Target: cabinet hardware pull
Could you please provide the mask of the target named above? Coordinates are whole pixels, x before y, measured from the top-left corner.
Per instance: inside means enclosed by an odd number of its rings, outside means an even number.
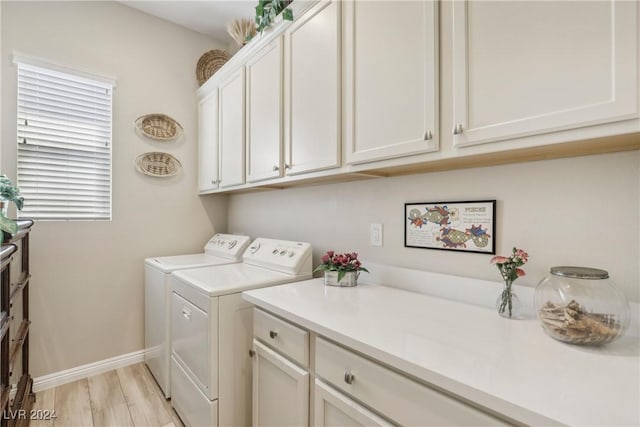
[[[345,383],[349,384],[349,385],[353,384],[354,379],[355,381],[355,376],[350,372],[348,370],[346,373],[345,371],[344,379]]]
[[[289,169],[292,167],[287,163],[284,164],[285,169]]]
[[[184,307],[182,309],[182,314],[185,319],[190,320],[192,315],[191,311]]]
[[[457,135],[463,133],[463,128],[462,124],[459,124],[455,125],[453,132],[454,135]]]
[[[278,171],[279,170],[279,166],[275,165],[277,166],[273,166],[273,171]]]
[[[278,334],[277,331],[271,330],[270,329],[269,334],[270,338],[274,339],[276,338]]]
[[[249,355],[252,359],[255,355],[255,351],[252,349],[250,349],[249,351]]]
[[[431,132],[430,130],[425,132],[424,139],[426,141],[431,140],[433,137],[432,130]]]

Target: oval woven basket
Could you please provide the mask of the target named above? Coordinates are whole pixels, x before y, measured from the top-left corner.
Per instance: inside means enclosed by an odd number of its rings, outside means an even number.
[[[135,163],[138,170],[143,174],[155,177],[168,177],[176,175],[181,167],[181,163],[174,157],[168,153],[160,152],[147,152],[138,156]]]
[[[231,58],[231,54],[225,51],[214,49],[216,50],[211,50],[202,55],[198,61],[196,69],[196,75],[199,85],[201,86]]]
[[[183,134],[183,128],[176,120],[166,115],[158,113],[153,113],[142,116],[135,120],[135,124],[138,129],[143,135],[152,139],[163,141],[168,141],[176,139]]]

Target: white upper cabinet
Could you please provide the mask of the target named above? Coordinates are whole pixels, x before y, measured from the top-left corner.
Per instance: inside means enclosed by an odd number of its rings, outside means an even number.
[[[453,3],[453,116],[453,129],[455,146],[464,146],[638,118],[638,3],[633,1],[457,1]]]
[[[199,101],[198,106],[198,113],[199,169],[199,190],[202,192],[218,189],[218,92],[216,87],[211,93]]]
[[[282,36],[267,45],[246,63],[247,75],[247,181],[254,182],[281,176],[282,168],[282,44]]]
[[[292,175],[336,167],[340,166],[341,133],[340,52],[340,3],[336,1],[321,1],[292,25],[285,34],[285,166],[287,175]]]
[[[438,22],[437,4],[433,1],[344,1],[343,5],[344,87],[344,101],[346,160],[350,164],[397,157],[437,150],[438,96],[437,70]]]
[[[225,188],[244,184],[245,173],[244,168],[245,112],[244,67],[241,67],[221,81],[219,88],[219,160],[220,175],[219,188]]]

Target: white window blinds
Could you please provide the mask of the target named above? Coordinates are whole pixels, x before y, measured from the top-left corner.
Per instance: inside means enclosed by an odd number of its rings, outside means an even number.
[[[111,220],[111,170],[112,84],[28,64],[17,63],[18,73],[17,95],[18,185],[25,200],[20,216],[37,219],[62,220]]]

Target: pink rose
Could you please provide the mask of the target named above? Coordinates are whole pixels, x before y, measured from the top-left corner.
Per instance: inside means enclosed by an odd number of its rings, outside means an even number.
[[[509,258],[502,256],[494,256],[490,261],[491,264],[501,264],[509,261]]]
[[[335,252],[332,250],[330,250],[327,252],[327,256],[331,258],[334,256]]]
[[[321,259],[322,259],[322,262],[326,264],[327,263],[329,263],[330,259],[331,259],[329,255],[328,254],[324,254],[326,255],[323,255]]]
[[[526,275],[525,271],[523,269],[519,268],[517,268],[516,271],[516,273],[518,277],[522,277]]]
[[[358,253],[354,252],[350,254],[350,256],[352,260],[356,260],[358,256]]]
[[[528,256],[529,256],[525,251],[521,249],[517,249],[515,253],[515,257],[520,258],[523,262],[527,262],[528,260]]]

